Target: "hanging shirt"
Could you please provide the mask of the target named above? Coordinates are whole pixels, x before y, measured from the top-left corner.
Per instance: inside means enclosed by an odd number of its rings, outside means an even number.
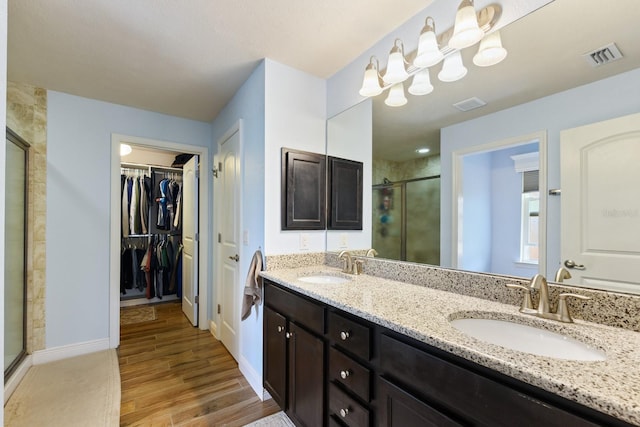
[[[122,231],[123,237],[129,237],[129,217],[128,194],[128,185],[127,181],[128,181],[126,176],[124,176],[123,184],[122,197],[122,202],[121,206],[122,210]]]

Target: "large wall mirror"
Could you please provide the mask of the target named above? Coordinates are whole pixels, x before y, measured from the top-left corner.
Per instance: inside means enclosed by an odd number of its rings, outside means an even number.
[[[469,71],[464,79],[451,83],[440,82],[436,77],[438,65],[430,72],[434,91],[426,96],[407,96],[409,102],[401,107],[389,107],[384,103],[386,92],[329,119],[328,130],[340,123],[341,133],[361,136],[350,140],[349,148],[371,156],[370,183],[370,221],[362,236],[353,236],[348,247],[353,250],[374,247],[383,257],[526,278],[541,270],[552,282],[556,272],[564,263],[562,251],[561,206],[567,195],[560,191],[563,162],[560,155],[564,130],[640,112],[640,47],[637,26],[640,10],[635,0],[621,0],[604,5],[596,0],[565,0],[553,2],[501,29],[503,44],[508,51],[507,59],[493,67],[482,68],[472,65],[473,49],[464,49],[462,57]],[[599,66],[590,66],[584,54],[615,42],[624,58]],[[614,287],[595,281],[578,283],[566,278],[566,283],[640,294],[640,285]],[[467,210],[452,201],[460,189],[470,190],[475,187],[475,195],[483,194],[480,200],[465,199]],[[453,104],[476,97],[487,103],[483,107],[464,112],[457,110]],[[342,150],[347,142],[328,131],[327,154]],[[327,251],[344,249],[337,237],[327,237]],[[636,200],[640,200],[640,187],[629,186]],[[631,225],[640,230],[640,220],[637,215]],[[370,108],[371,120],[361,115]],[[457,171],[453,159],[464,167]],[[640,161],[640,153],[628,153]],[[471,203],[477,203],[477,209],[468,209]],[[349,132],[345,131],[345,123],[351,123]]]

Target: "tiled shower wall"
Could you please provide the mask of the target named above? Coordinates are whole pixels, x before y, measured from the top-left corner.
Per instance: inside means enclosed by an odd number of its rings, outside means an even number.
[[[21,83],[7,82],[7,126],[25,140],[30,146],[28,176],[29,182],[28,201],[27,243],[28,247],[27,264],[27,353],[45,348],[45,277],[46,261],[45,246],[46,224],[46,175],[47,95],[46,90]]]

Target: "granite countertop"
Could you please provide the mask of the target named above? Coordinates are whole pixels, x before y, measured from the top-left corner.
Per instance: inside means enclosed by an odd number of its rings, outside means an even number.
[[[586,406],[631,423],[640,425],[640,334],[632,331],[577,320],[572,325],[521,314],[516,306],[495,302],[367,275],[344,275],[339,269],[318,265],[307,267],[261,272],[262,276],[293,290],[395,331]],[[511,350],[475,339],[455,329],[448,321],[466,317],[510,320],[562,333],[605,351],[608,358],[604,361],[572,361],[534,355]],[[316,274],[340,275],[351,280],[346,284],[315,284],[302,282],[297,278]]]

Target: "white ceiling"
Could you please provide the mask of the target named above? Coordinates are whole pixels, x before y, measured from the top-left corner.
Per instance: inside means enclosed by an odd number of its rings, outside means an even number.
[[[262,58],[266,57],[322,78],[331,76],[389,32],[430,4],[432,0],[401,0],[378,2],[373,8],[368,0],[92,0],[9,0],[8,80],[27,83],[53,90],[203,121],[211,121],[247,78]]]
[[[262,58],[267,57],[322,78],[331,76],[411,17],[428,7],[434,0],[404,0],[371,2],[367,0],[90,0],[9,0],[8,80],[28,83],[49,89],[202,121],[211,121],[231,98]],[[463,57],[470,71],[462,81],[442,84],[436,77],[439,65],[432,72],[433,94],[419,98],[408,95],[409,104],[393,110],[383,104],[384,94],[374,99],[374,156],[400,160],[413,157],[417,146],[431,146],[434,154],[438,152],[440,128],[635,68],[640,67],[640,0],[557,0],[501,30],[503,43],[509,52],[507,59],[497,66],[479,69],[471,63],[475,48],[464,49]],[[590,68],[582,58],[581,54],[614,41],[626,58],[600,68]],[[486,107],[466,113],[459,112],[450,105],[476,95],[489,103]],[[453,15],[458,0],[438,0],[450,2]]]
[[[436,77],[441,65],[435,66],[431,73],[431,80],[435,89],[431,94],[420,97],[408,96],[408,105],[392,108],[383,104],[386,93],[374,98],[374,157],[401,161],[416,157],[415,148],[423,146],[431,147],[431,154],[439,152],[439,130],[443,127],[467,120],[640,67],[640,0],[619,0],[604,2],[600,0],[557,0],[500,30],[503,44],[509,53],[503,62],[492,67],[480,68],[473,65],[472,58],[478,49],[474,47],[463,49],[463,58],[469,74],[461,80],[453,83],[441,83]],[[593,69],[581,56],[585,53],[602,47],[614,41],[625,57],[621,60]],[[476,96],[488,102],[487,106],[468,112],[459,112],[451,104]],[[595,102],[608,94],[593,94]]]

